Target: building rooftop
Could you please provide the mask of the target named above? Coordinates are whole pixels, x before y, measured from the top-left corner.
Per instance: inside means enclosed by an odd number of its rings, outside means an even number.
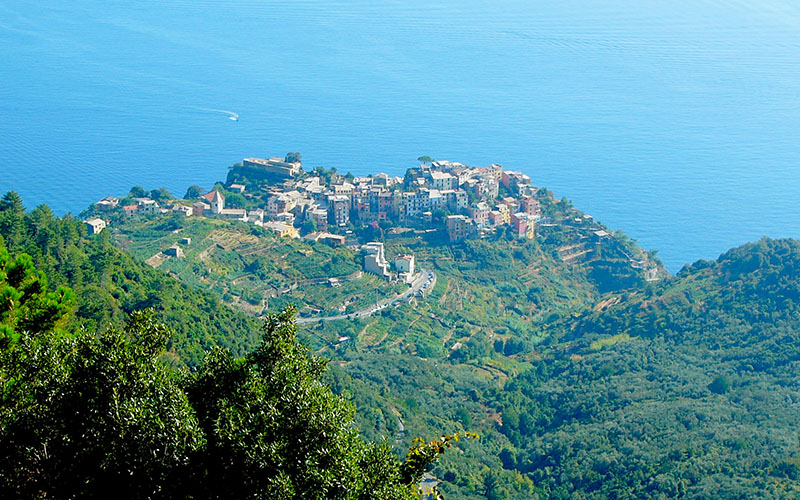
[[[218,191],[214,190],[201,196],[198,198],[206,200],[210,202],[214,201],[216,199],[217,201],[225,199],[223,195]]]

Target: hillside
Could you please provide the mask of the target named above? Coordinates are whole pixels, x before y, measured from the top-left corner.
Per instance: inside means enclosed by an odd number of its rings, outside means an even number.
[[[520,239],[503,232],[487,238],[449,244],[441,231],[396,228],[381,231],[388,261],[400,254],[414,254],[418,268],[435,273],[435,285],[423,296],[415,296],[369,316],[322,322],[314,319],[356,311],[401,292],[405,286],[363,272],[363,254],[350,248],[282,237],[250,224],[170,214],[150,217],[119,218],[111,225],[112,241],[140,259],[196,287],[214,292],[229,304],[254,316],[293,303],[300,309],[301,337],[318,352],[335,360],[329,375],[334,390],[351,398],[360,410],[356,416],[365,437],[376,440],[393,435],[398,444],[407,445],[413,437],[450,429],[474,430],[484,435],[480,443],[465,444],[461,454],[444,458],[437,479],[460,480],[450,487],[452,498],[477,498],[489,477],[499,492],[507,489],[522,499],[534,491],[531,480],[503,468],[498,455],[511,444],[495,427],[501,420],[494,401],[506,380],[535,367],[540,355],[533,349],[548,336],[547,325],[566,317],[572,317],[599,301],[604,291],[624,289],[645,283],[643,271],[631,265],[630,252],[645,255],[623,236],[596,241],[591,235],[602,227],[564,201],[558,203],[544,193],[541,204],[548,221],[535,241]],[[183,258],[153,258],[176,244],[183,249]],[[363,237],[381,236],[363,227],[355,233]],[[330,277],[340,281],[331,287]]]
[[[154,319],[153,310],[132,312],[124,328],[113,325],[96,332],[83,328],[63,329],[77,298],[67,286],[50,291],[47,276],[35,267],[29,254],[8,252],[0,237],[0,495],[4,498],[85,498],[156,499],[192,498],[213,499],[244,498],[344,500],[361,499],[413,500],[438,494],[423,480],[433,461],[461,438],[476,438],[472,433],[457,433],[430,440],[416,439],[402,462],[386,443],[365,443],[353,426],[353,406],[333,393],[321,378],[327,363],[297,342],[293,308],[269,316],[261,329],[259,346],[240,358],[218,346],[207,352],[198,370],[177,370],[163,354],[172,331]]]
[[[700,261],[661,283],[599,296],[589,308],[545,321],[542,327],[543,343],[520,346],[519,352],[485,352],[468,361],[450,359],[448,363],[389,355],[353,354],[335,375],[362,408],[371,408],[364,418],[367,426],[402,434],[391,413],[402,415],[406,434],[437,426],[460,425],[477,430],[485,436],[480,445],[470,445],[458,456],[446,457],[434,474],[447,480],[441,488],[453,498],[527,498],[535,491],[543,498],[784,498],[797,496],[799,450],[796,431],[800,397],[797,380],[800,307],[797,270],[800,242],[788,240],[765,240],[726,252],[715,262]]]
[[[728,252],[717,262],[697,262],[672,278],[646,283],[615,247],[595,243],[589,258],[572,259],[570,251],[590,242],[581,235],[580,213],[565,202],[548,205],[555,223],[541,228],[536,242],[498,236],[453,245],[434,231],[388,231],[384,236],[387,255],[414,254],[419,268],[434,271],[437,283],[426,295],[362,318],[304,323],[305,340],[319,352],[338,361],[329,373],[333,388],[355,401],[363,434],[374,440],[390,434],[400,443],[442,429],[469,429],[483,434],[482,442],[466,444],[460,454],[444,457],[435,474],[450,498],[479,498],[491,492],[521,499],[536,492],[544,498],[572,498],[576,491],[599,499],[630,490],[643,499],[686,493],[698,497],[722,490],[729,497],[758,494],[780,498],[791,485],[797,445],[790,432],[795,409],[779,403],[798,397],[785,375],[764,371],[794,362],[792,325],[797,325],[792,242],[762,242]],[[159,266],[198,286],[216,289],[233,305],[254,312],[247,298],[253,290],[271,290],[266,305],[299,304],[307,318],[356,310],[400,290],[370,274],[358,275],[363,256],[349,249],[281,238],[242,224],[164,217],[125,223],[114,229],[114,240],[143,258],[190,235],[200,244],[181,261],[174,259]],[[730,395],[713,392],[730,385],[747,387],[731,407]],[[354,277],[335,289],[320,277]],[[272,272],[251,273],[264,262],[272,263]],[[198,261],[203,262],[207,278],[197,278]],[[209,247],[203,261],[195,258]]]
[[[552,225],[534,242],[498,236],[451,245],[435,232],[412,230],[385,235],[387,256],[414,253],[420,268],[435,272],[436,280],[429,292],[363,317],[318,322],[315,318],[363,307],[404,288],[360,272],[364,256],[348,248],[283,238],[245,224],[169,215],[124,222],[96,237],[79,236],[80,224],[72,218],[51,219],[42,206],[27,214],[5,207],[0,218],[2,233],[12,248],[29,250],[53,278],[52,285],[74,283],[81,317],[98,330],[140,303],[132,299],[144,293],[177,332],[171,351],[191,365],[194,351],[215,343],[246,347],[253,339],[237,336],[254,316],[291,302],[304,308],[299,336],[314,350],[333,360],[326,378],[333,391],[356,404],[356,422],[367,440],[393,439],[401,450],[416,436],[458,430],[478,431],[481,440],[461,444],[457,453],[445,455],[432,472],[446,498],[785,498],[798,495],[800,452],[796,430],[800,392],[797,382],[800,320],[800,242],[767,239],[726,252],[716,261],[700,261],[657,283],[619,277],[638,275],[628,260],[594,247],[591,258],[573,261],[561,258],[577,229],[571,225]],[[184,257],[143,264],[145,260],[189,236]],[[202,297],[215,313],[208,315],[194,301]],[[97,278],[109,294],[92,291]],[[112,241],[136,257],[132,258],[110,246]],[[341,277],[341,286],[331,287],[329,277]]]
[[[48,276],[51,287],[65,285],[73,289],[77,298],[77,308],[67,327],[72,330],[82,328],[98,332],[113,326],[122,326],[131,312],[148,308],[156,309],[158,319],[167,323],[175,333],[168,343],[168,352],[177,364],[198,365],[206,350],[218,345],[230,348],[239,356],[252,348],[257,340],[258,320],[227,307],[213,294],[179,282],[112,246],[107,233],[87,238],[84,224],[70,216],[56,218],[47,206],[42,205],[26,213],[18,196],[9,192],[0,204],[0,234],[12,254],[26,253],[32,256],[36,267]]]
[[[315,336],[316,348],[330,348],[345,336],[356,349],[383,350],[415,354],[425,357],[469,356],[469,349],[459,349],[474,337],[493,335],[529,342],[542,340],[538,329],[545,319],[585,308],[600,293],[634,286],[666,274],[655,260],[620,233],[613,235],[603,226],[574,208],[568,200],[555,201],[546,189],[538,193],[544,223],[538,226],[536,240],[514,237],[508,227],[478,238],[451,245],[442,226],[429,227],[363,224],[348,232],[348,246],[332,246],[319,242],[282,238],[261,226],[209,217],[186,217],[176,214],[126,217],[112,214],[112,242],[131,254],[197,288],[212,291],[229,304],[255,315],[290,304],[297,305],[302,324]],[[322,318],[363,311],[403,292],[407,287],[364,271],[364,256],[356,247],[375,239],[384,243],[388,262],[402,253],[415,256],[417,269],[435,273],[430,300],[413,298],[408,304],[398,302],[367,320],[320,322]],[[183,255],[179,258],[166,257],[162,251],[180,246]],[[253,194],[246,202],[254,207],[260,194]]]
[[[676,277],[645,290],[606,297],[601,306],[569,321],[551,325],[552,335],[542,348],[543,359],[536,368],[508,382],[497,396],[504,426],[500,429],[514,445],[503,451],[504,467],[525,473],[552,498],[576,498],[578,491],[587,498],[609,498],[631,495],[636,498],[786,498],[800,495],[797,481],[800,452],[796,433],[800,396],[797,375],[800,364],[800,275],[800,241],[766,239],[725,252],[716,262],[702,261],[685,267]]]

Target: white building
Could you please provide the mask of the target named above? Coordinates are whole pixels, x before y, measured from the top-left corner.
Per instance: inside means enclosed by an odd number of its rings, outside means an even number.
[[[248,214],[248,220],[253,223],[257,223],[262,224],[264,221],[266,213],[263,209],[257,208],[259,209],[251,210]]]
[[[342,195],[351,196],[353,195],[355,186],[348,182],[344,182],[344,183],[332,186],[335,195]]]
[[[183,205],[179,205],[175,204],[177,205],[173,205],[172,210],[174,212],[180,212],[184,214],[186,216],[192,216],[193,214],[193,207]]]
[[[444,208],[446,204],[446,200],[438,189],[431,189],[428,193],[428,210],[433,211],[440,210]]]
[[[364,261],[365,270],[383,277],[389,277],[388,265],[389,265],[385,258],[383,242],[371,242],[362,246],[362,250],[365,254]]]
[[[219,214],[223,212],[225,203],[225,199],[222,194],[215,190],[209,200],[211,207],[211,211],[215,214]]]
[[[247,213],[246,209],[222,209],[218,214],[219,217],[229,219],[233,219],[243,221],[247,221]]]
[[[134,198],[138,206],[138,213],[143,214],[153,214],[158,213],[160,207],[157,202],[149,198]]]
[[[89,235],[100,234],[106,226],[105,220],[98,218],[92,218],[84,221],[87,227],[87,231]]]
[[[394,265],[402,281],[406,283],[410,283],[414,273],[415,259],[413,255],[400,255],[395,258]]]
[[[112,196],[108,196],[99,201],[95,203],[96,207],[100,210],[108,211],[113,209],[117,207],[119,203],[119,199]]]
[[[442,190],[454,189],[457,185],[457,178],[449,173],[445,172],[434,171],[430,173],[431,181],[431,185],[433,189]]]

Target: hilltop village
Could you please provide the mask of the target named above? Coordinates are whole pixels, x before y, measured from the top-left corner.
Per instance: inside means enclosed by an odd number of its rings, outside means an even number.
[[[94,204],[103,213],[120,207],[127,216],[163,213],[169,210],[179,211],[188,216],[213,216],[249,222],[275,231],[284,236],[300,237],[299,228],[314,227],[312,238],[342,238],[354,223],[378,224],[385,221],[399,226],[435,228],[444,225],[449,241],[455,242],[474,237],[481,237],[503,226],[510,226],[516,236],[530,238],[535,237],[535,226],[541,215],[536,188],[530,184],[530,177],[520,172],[504,171],[502,166],[494,164],[487,167],[469,167],[457,162],[435,161],[408,170],[405,177],[392,177],[384,173],[363,177],[345,176],[320,169],[305,173],[296,157],[266,159],[248,158],[233,167],[231,177],[243,179],[239,182],[230,182],[223,190],[219,187],[192,200],[156,200],[147,196],[133,197],[132,203],[120,206],[118,198],[108,197]],[[226,192],[241,194],[249,200],[263,200],[262,206],[250,209],[226,204]],[[103,230],[102,216],[87,220],[92,232]]]
[[[209,192],[190,188],[183,199],[174,199],[163,189],[148,193],[134,188],[129,197],[122,199],[108,197],[96,203],[90,213],[95,216],[85,220],[90,234],[100,232],[111,219],[107,216],[113,213],[120,217],[146,217],[153,214],[177,212],[186,216],[220,218],[251,223],[288,238],[301,238],[360,249],[364,254],[364,269],[381,276],[393,277],[379,240],[381,235],[411,231],[423,232],[440,231],[450,244],[469,239],[490,237],[501,230],[520,239],[536,239],[537,226],[551,226],[553,222],[543,217],[541,202],[553,202],[551,193],[533,186],[528,175],[493,164],[486,167],[471,167],[458,162],[435,161],[427,157],[417,167],[408,169],[404,177],[394,177],[384,173],[360,177],[318,167],[308,172],[303,170],[299,153],[290,153],[285,156],[266,159],[247,158],[231,167],[226,183],[217,185]],[[599,242],[615,239],[600,225],[595,223],[590,216],[576,213],[578,217],[568,223],[581,226],[583,237]],[[399,279],[409,283],[414,273],[414,256],[401,254],[393,263]],[[180,257],[181,247],[166,250],[167,255]]]

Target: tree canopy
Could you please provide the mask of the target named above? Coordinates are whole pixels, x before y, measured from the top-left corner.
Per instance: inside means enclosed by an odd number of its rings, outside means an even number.
[[[165,187],[160,188],[151,190],[149,194],[150,198],[161,202],[170,200],[174,199],[173,195]]]
[[[413,449],[405,463],[396,459],[388,445],[364,443],[353,424],[354,407],[344,399],[333,394],[322,378],[327,363],[297,341],[293,308],[268,316],[260,345],[248,355],[237,359],[225,348],[212,348],[198,372],[177,371],[162,357],[171,332],[148,311],[134,312],[125,328],[109,328],[97,334],[83,330],[69,334],[55,327],[73,305],[69,289],[46,292],[45,276],[33,267],[31,258],[24,254],[12,259],[0,240],[0,294],[3,298],[0,320],[6,340],[0,346],[0,496],[7,498],[34,497],[73,498],[142,498],[405,499],[416,498],[419,479],[453,438],[443,438],[444,445],[424,448],[425,453]]]
[[[186,192],[184,195],[184,199],[194,199],[206,193],[205,189],[200,186],[196,185],[191,185],[193,186],[188,187]]]

